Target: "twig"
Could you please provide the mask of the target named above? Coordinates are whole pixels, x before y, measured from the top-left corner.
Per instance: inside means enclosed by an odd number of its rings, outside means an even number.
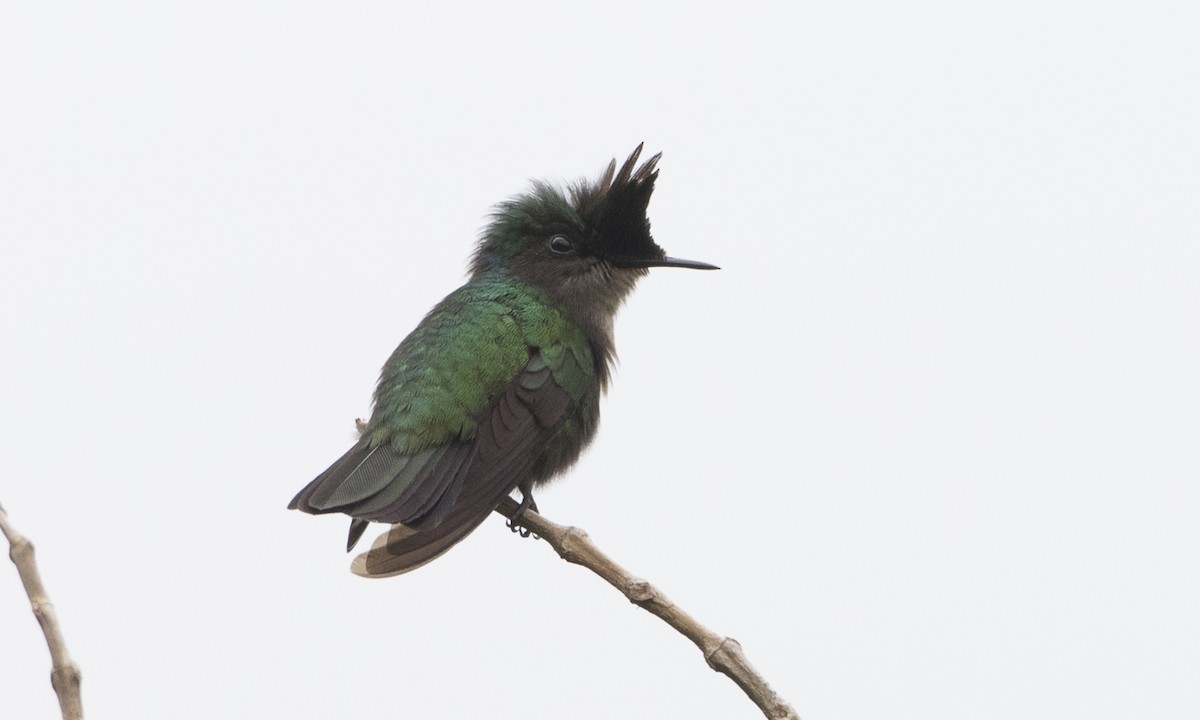
[[[525,510],[519,524],[546,540],[564,560],[588,568],[624,594],[630,601],[657,616],[697,645],[709,666],[732,679],[770,720],[799,720],[798,714],[788,703],[777,695],[750,664],[736,639],[720,636],[706,628],[672,602],[650,583],[634,577],[597,548],[582,529],[557,524],[531,510]],[[495,511],[510,519],[519,506],[516,501],[506,498]]]
[[[48,644],[52,662],[51,684],[57,695],[64,720],[83,720],[80,688],[81,675],[78,667],[69,656],[58,622],[54,607],[46,593],[37,567],[32,543],[13,528],[4,509],[0,505],[0,528],[10,545],[10,558],[16,566],[32,606],[33,612],[42,628]]]

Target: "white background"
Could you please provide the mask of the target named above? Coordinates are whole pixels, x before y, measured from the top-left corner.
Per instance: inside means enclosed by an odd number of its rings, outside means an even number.
[[[497,516],[447,556],[409,576],[372,582],[348,574],[344,520],[285,511],[290,496],[349,447],[383,359],[434,302],[457,285],[489,207],[535,179],[592,176],[641,141],[665,154],[651,211],[656,239],[672,254],[721,264],[719,274],[660,269],[644,280],[617,322],[620,365],[597,442],[574,471],[539,497],[547,517],[586,528],[602,547],[716,631],[739,639],[754,664],[805,718],[1194,718],[1200,715],[1200,379],[1200,132],[1200,57],[1190,3],[606,3],[588,10],[551,3],[438,4],[435,11],[382,2],[33,2],[0,5],[0,501],[38,548],[41,568],[82,675],[89,718],[756,718],[759,712],[684,639],[542,544],[514,539]],[[47,651],[13,568],[0,563],[0,718],[54,718]]]

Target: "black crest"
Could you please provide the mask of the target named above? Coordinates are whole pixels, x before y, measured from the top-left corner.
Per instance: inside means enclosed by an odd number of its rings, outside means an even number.
[[[658,174],[657,165],[662,153],[657,153],[639,166],[637,162],[644,146],[640,143],[618,170],[614,159],[596,183],[577,186],[572,194],[579,214],[589,228],[593,230],[600,251],[606,259],[618,266],[643,267],[647,262],[665,258],[665,253],[653,240],[647,215],[648,206]]]

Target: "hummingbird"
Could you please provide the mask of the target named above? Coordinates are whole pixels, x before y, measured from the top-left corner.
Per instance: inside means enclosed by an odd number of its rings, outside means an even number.
[[[288,507],[312,514],[340,512],[352,517],[346,551],[351,551],[371,521],[392,526],[352,563],[352,572],[367,577],[387,577],[409,572],[435,559],[471,533],[515,489],[523,497],[508,526],[527,535],[518,520],[527,509],[537,510],[532,491],[571,467],[597,433],[600,395],[606,391],[615,359],[613,320],[621,304],[652,266],[715,270],[714,264],[668,257],[652,236],[646,210],[658,175],[660,152],[639,165],[640,144],[618,169],[615,158],[595,183],[583,180],[562,187],[536,180],[528,191],[496,206],[472,256],[468,281],[436,305],[386,360],[375,391],[372,414],[355,445],[293,497]]]

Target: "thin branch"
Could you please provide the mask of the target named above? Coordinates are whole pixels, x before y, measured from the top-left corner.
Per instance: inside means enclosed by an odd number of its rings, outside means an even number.
[[[546,540],[564,560],[588,568],[624,594],[630,601],[657,616],[698,646],[709,666],[731,678],[759,708],[769,720],[800,720],[796,711],[773,691],[764,679],[750,664],[736,639],[720,636],[706,628],[672,602],[649,582],[636,578],[598,549],[581,529],[557,524],[531,510],[525,510],[519,524]],[[508,497],[495,511],[511,519],[519,504]]]
[[[34,545],[12,527],[2,506],[0,506],[0,528],[10,545],[10,558],[16,566],[32,606],[33,612],[42,628],[48,644],[52,661],[51,684],[57,695],[64,720],[82,720],[83,715],[80,691],[80,671],[69,655],[58,622],[54,607],[46,594],[35,560]]]

